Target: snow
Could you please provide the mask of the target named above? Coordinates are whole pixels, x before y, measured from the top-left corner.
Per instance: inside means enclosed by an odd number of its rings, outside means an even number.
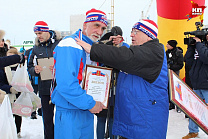
[[[176,110],[170,110],[168,127],[167,138],[168,139],[180,139],[187,134],[188,134],[188,118],[185,118],[185,115],[181,112],[182,113],[177,113]],[[21,133],[22,137],[21,139],[42,139],[44,138],[43,127],[42,118],[41,116],[37,116],[38,119],[30,119],[30,117],[23,117]],[[200,128],[199,137],[197,138],[204,139],[208,139],[208,135],[205,134]],[[95,122],[96,120],[96,115],[95,117]],[[95,128],[96,126],[96,121],[95,123]],[[96,139],[96,137],[94,138]]]

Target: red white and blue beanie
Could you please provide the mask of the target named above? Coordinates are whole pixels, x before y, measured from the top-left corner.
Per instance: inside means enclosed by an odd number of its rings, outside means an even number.
[[[108,22],[107,21],[107,17],[105,13],[103,11],[97,10],[93,8],[93,9],[90,10],[86,12],[86,19],[85,23],[90,22],[99,21],[103,23],[107,26]]]
[[[134,29],[134,28],[139,30],[146,34],[148,36],[153,39],[157,38],[158,28],[157,24],[153,21],[148,19],[144,19],[140,21],[135,24],[132,29]]]
[[[47,23],[43,21],[40,21],[36,22],[36,23],[34,27],[34,32],[40,31],[43,32],[49,32],[49,28]]]

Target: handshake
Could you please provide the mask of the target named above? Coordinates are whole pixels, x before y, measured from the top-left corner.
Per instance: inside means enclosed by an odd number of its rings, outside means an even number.
[[[6,94],[6,92],[0,89],[0,105],[2,103]],[[18,92],[12,87],[11,86],[10,91],[12,94],[18,94]]]

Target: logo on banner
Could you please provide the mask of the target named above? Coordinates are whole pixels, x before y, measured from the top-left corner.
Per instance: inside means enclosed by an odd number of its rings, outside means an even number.
[[[203,23],[203,12],[206,7],[207,6],[200,6],[196,3],[192,1],[191,0],[192,6],[192,8],[190,12],[188,13],[190,14],[185,15],[188,17],[188,21],[193,18],[199,16],[202,23]]]

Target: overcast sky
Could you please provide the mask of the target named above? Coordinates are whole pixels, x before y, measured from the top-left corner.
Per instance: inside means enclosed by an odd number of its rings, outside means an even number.
[[[110,12],[111,14],[111,0],[1,0],[0,17],[0,29],[5,30],[6,34],[5,39],[10,39],[12,44],[12,45],[16,44],[21,44],[27,40],[34,41],[35,35],[33,31],[34,24],[38,21],[42,20],[48,23],[50,29],[54,30],[65,31],[70,31],[70,15],[86,14],[85,13],[92,8],[99,9],[103,11],[107,14],[108,19],[111,19]],[[114,21],[115,19],[114,25],[120,26],[122,28],[124,35],[124,39],[128,42],[126,43],[131,43],[130,32],[133,24],[137,22],[141,19],[141,14],[143,10],[146,15],[151,0],[114,0]],[[152,4],[147,15],[153,20],[157,22],[156,0],[153,0]],[[204,24],[208,24],[206,17],[208,10],[205,8]]]

